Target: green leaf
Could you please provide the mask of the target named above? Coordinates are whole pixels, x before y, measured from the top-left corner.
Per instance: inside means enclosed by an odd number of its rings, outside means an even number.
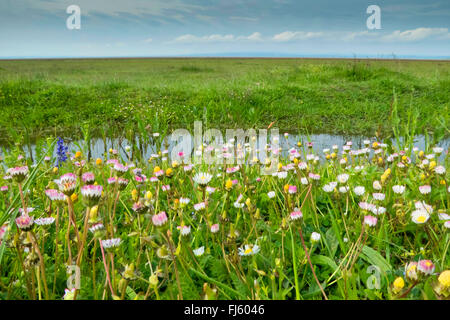
[[[372,264],[377,266],[385,273],[392,271],[392,267],[391,266],[381,254],[373,249],[367,246],[364,246],[362,250],[361,257],[363,259]]]
[[[325,235],[326,243],[327,246],[329,251],[330,251],[330,256],[333,257],[335,256],[339,243],[337,238],[332,228],[331,228],[329,229],[328,229]]]
[[[314,264],[316,264],[328,266],[334,271],[337,269],[338,269],[338,265],[330,258],[326,256],[322,255],[317,255],[312,257],[311,258],[311,262]]]

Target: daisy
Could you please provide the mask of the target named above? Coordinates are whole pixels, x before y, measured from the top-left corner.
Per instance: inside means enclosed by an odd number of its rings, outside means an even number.
[[[102,240],[101,242],[102,246],[106,249],[114,248],[119,246],[121,242],[121,239],[119,238],[112,238],[114,239],[110,239]]]
[[[205,202],[201,202],[201,203],[194,204],[194,210],[197,211],[201,210],[206,208],[206,206]]]
[[[41,225],[49,225],[53,223],[54,223],[55,219],[56,218],[50,217],[46,218],[39,218],[35,220],[34,219],[35,224],[43,226]]]
[[[354,188],[354,193],[358,196],[362,196],[365,192],[365,188],[362,186],[358,186]]]
[[[297,208],[295,208],[293,212],[290,215],[290,219],[293,221],[301,219],[303,215],[302,214],[301,210]]]
[[[180,204],[185,205],[186,205],[190,202],[190,198],[188,198],[180,197],[179,202],[180,200]]]
[[[343,186],[339,187],[339,192],[342,193],[347,193],[349,191],[349,187],[347,186]]]
[[[191,227],[189,226],[177,226],[177,229],[180,230],[180,234],[183,236],[185,236],[189,235],[191,231]]]
[[[393,189],[394,193],[399,194],[403,194],[405,190],[405,186],[398,185],[394,185],[392,188],[392,191]]]
[[[379,201],[383,201],[385,198],[385,194],[383,193],[373,193],[372,195],[375,200]]]
[[[212,233],[217,233],[219,230],[219,224],[213,224],[210,229]]]
[[[322,189],[323,189],[323,191],[328,193],[333,191],[335,186],[334,185],[330,183],[331,184],[328,184],[324,185]]]
[[[377,223],[377,218],[370,215],[368,215],[364,217],[364,223],[370,227],[374,227]]]
[[[61,176],[58,182],[59,188],[62,193],[63,193],[67,196],[71,196],[75,190],[76,189],[77,181],[77,176],[72,173],[68,173]]]
[[[119,190],[124,190],[127,186],[129,182],[129,180],[124,178],[119,177],[118,180]]]
[[[431,191],[431,186],[429,185],[422,185],[424,186],[419,186],[419,190],[421,194],[429,194]]]
[[[66,196],[62,193],[54,189],[48,189],[44,191],[46,195],[50,200],[55,202],[59,204],[63,204],[65,202],[66,198]]]
[[[27,214],[32,212],[36,209],[32,207],[27,207],[25,212],[23,208],[19,208],[19,213],[22,214]]]
[[[288,193],[291,194],[295,194],[297,191],[297,187],[292,185],[291,184],[288,188]]]
[[[418,279],[417,270],[418,263],[413,261],[413,262],[408,263],[405,267],[405,276],[410,280],[415,281]]]
[[[93,184],[95,181],[95,177],[93,173],[91,172],[87,172],[82,175],[82,181],[86,184]]]
[[[201,186],[205,186],[211,181],[212,177],[212,175],[208,173],[200,172],[193,177],[194,182],[195,182]]]
[[[320,180],[320,176],[319,174],[309,173],[309,178],[310,178],[317,181],[318,180]]]
[[[247,256],[256,254],[260,251],[260,247],[257,245],[244,245],[244,248],[240,248],[238,249],[240,257],[241,256]]]
[[[276,195],[277,194],[273,191],[268,192],[267,194],[270,199],[274,198]]]
[[[197,256],[202,256],[204,253],[204,249],[205,249],[203,245],[202,247],[200,247],[196,249],[193,250],[194,255]]]
[[[428,212],[424,210],[416,210],[411,213],[411,215],[412,221],[417,224],[422,224],[427,222],[430,216]]]
[[[382,187],[379,181],[377,180],[376,179],[373,183],[373,189],[379,191],[383,188]]]
[[[304,162],[299,162],[298,164],[298,168],[301,170],[306,170],[307,168],[307,164]]]
[[[215,192],[216,188],[211,187],[207,186],[206,188],[206,192],[209,194],[211,194]]]
[[[159,227],[164,225],[168,220],[166,213],[163,211],[158,214],[156,214],[152,217],[152,221],[155,226]]]
[[[8,169],[7,172],[14,180],[20,183],[21,182],[25,179],[29,171],[28,166],[24,166],[20,167],[16,167]]]
[[[88,205],[88,206],[92,207],[93,205],[97,204],[100,199],[102,195],[103,189],[103,187],[99,185],[86,185],[81,188],[81,193],[85,200]]]
[[[303,177],[302,176],[301,180],[300,180],[303,185],[308,185],[308,181],[307,178]]]
[[[27,231],[31,230],[32,226],[33,226],[34,222],[33,218],[27,215],[27,214],[23,214],[15,220],[18,227],[20,229],[23,231]]]
[[[128,166],[123,165],[118,162],[114,164],[113,168],[117,173],[118,175],[122,175],[126,173],[128,170],[129,169]]]
[[[99,223],[92,225],[89,229],[90,232],[94,233],[104,229],[104,225],[102,223]]]
[[[321,236],[320,233],[314,232],[312,232],[311,237],[311,242],[315,243],[316,242],[320,241]]]
[[[343,184],[347,182],[349,178],[349,175],[347,174],[341,174],[337,176],[337,179],[339,183]]]
[[[435,270],[435,266],[431,260],[419,260],[417,266],[417,270],[425,275],[429,275],[433,274],[434,270]]]
[[[435,173],[440,175],[445,174],[446,170],[444,166],[440,165],[441,166],[437,166],[435,169]]]
[[[379,207],[374,207],[371,211],[373,214],[378,215],[384,214],[386,212],[386,208],[381,206]]]
[[[450,220],[450,215],[445,213],[440,213],[438,214],[439,220]]]

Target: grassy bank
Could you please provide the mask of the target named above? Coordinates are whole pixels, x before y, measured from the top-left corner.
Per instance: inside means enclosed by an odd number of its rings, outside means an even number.
[[[48,60],[0,61],[0,121],[3,137],[16,135],[11,130],[27,130],[27,134],[40,135],[63,131],[70,135],[78,134],[82,125],[108,130],[162,130],[166,128],[192,127],[194,120],[205,120],[208,126],[225,128],[244,127],[264,128],[274,120],[280,130],[295,130],[301,133],[322,133],[374,135],[378,131],[386,136],[392,133],[391,106],[395,90],[398,100],[398,118],[405,123],[415,115],[419,133],[441,131],[448,135],[450,79],[450,61],[376,61],[280,59],[87,59],[83,60]]]

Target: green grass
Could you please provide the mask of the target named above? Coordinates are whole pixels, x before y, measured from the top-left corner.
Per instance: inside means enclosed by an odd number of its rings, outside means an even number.
[[[92,128],[115,127],[136,130],[137,119],[154,129],[185,127],[192,128],[194,120],[206,120],[209,127],[229,128],[242,127],[264,128],[274,120],[281,131],[295,130],[301,133],[322,133],[374,135],[378,131],[385,136],[393,134],[390,119],[394,90],[398,99],[398,118],[405,123],[411,110],[418,116],[418,133],[432,132],[437,128],[443,129],[448,137],[450,80],[450,61],[401,61],[298,59],[82,59],[77,60],[42,60],[0,61],[0,125],[4,139],[10,132],[9,128],[16,130],[28,129],[28,134],[34,136],[50,132],[62,132],[74,136],[79,135],[82,124],[88,122]]]

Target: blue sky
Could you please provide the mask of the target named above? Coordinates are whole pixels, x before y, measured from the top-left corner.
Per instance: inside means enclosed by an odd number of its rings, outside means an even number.
[[[296,56],[399,57],[450,57],[450,0],[408,0],[369,1],[361,0],[307,0],[105,0],[0,0],[0,58],[33,57],[59,57],[192,56],[236,55],[247,56]],[[78,5],[81,10],[81,30],[69,30],[66,26],[66,8],[70,5]],[[381,9],[381,30],[369,30],[365,23],[369,16],[366,12],[368,5],[378,5]]]

